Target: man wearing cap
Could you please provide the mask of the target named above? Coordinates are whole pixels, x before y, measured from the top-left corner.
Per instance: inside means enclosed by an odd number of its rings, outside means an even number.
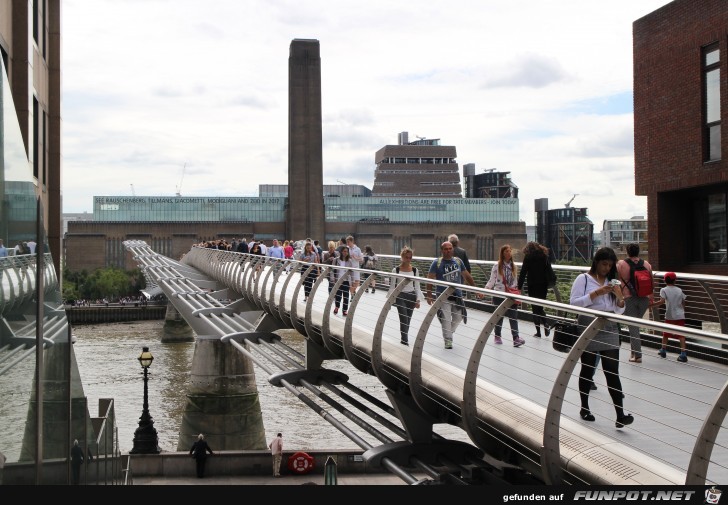
[[[668,272],[664,276],[666,286],[660,289],[660,298],[656,300],[654,305],[665,303],[666,307],[665,314],[665,323],[680,326],[685,326],[685,311],[684,309],[686,296],[680,287],[675,286],[676,276],[675,272]],[[667,344],[669,338],[679,339],[681,352],[677,359],[680,362],[687,362],[686,349],[686,340],[685,336],[668,332],[663,332],[662,341],[662,347],[658,353],[662,358],[666,358],[667,354]]]

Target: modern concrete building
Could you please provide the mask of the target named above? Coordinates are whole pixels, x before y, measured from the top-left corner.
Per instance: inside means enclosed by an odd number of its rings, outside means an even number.
[[[442,146],[439,139],[427,139],[419,136],[417,141],[409,141],[408,132],[401,132],[398,136],[398,145],[386,145],[375,153],[375,176],[372,193],[376,197],[428,197],[462,198],[462,190],[455,146]]]
[[[601,246],[613,248],[618,257],[623,258],[627,255],[626,250],[627,244],[636,243],[640,246],[640,255],[649,262],[648,222],[644,216],[635,216],[628,219],[618,219],[604,220],[601,235]]]
[[[724,0],[675,0],[633,22],[635,194],[647,196],[650,262],[655,269],[722,275],[728,274],[728,161],[724,153],[728,143],[728,129],[722,128],[722,117],[728,110],[728,83],[726,79],[728,46],[728,6]]]

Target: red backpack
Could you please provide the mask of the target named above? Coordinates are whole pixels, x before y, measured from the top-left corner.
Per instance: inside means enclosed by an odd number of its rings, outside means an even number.
[[[636,264],[632,261],[628,259],[627,262],[630,268],[630,276],[627,286],[632,296],[641,297],[646,297],[652,295],[654,290],[653,283],[652,272],[644,266],[644,260],[640,259]]]

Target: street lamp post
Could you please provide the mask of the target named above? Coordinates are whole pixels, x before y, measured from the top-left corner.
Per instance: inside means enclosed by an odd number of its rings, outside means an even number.
[[[158,437],[156,429],[154,427],[154,421],[149,413],[148,404],[148,369],[151,365],[154,359],[148,347],[144,347],[138,359],[144,371],[144,387],[143,408],[138,427],[135,431],[132,448],[129,454],[157,454],[161,452],[158,446]]]

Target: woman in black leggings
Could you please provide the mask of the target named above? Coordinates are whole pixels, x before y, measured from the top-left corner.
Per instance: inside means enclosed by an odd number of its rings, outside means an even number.
[[[528,290],[528,296],[533,298],[546,299],[548,288],[548,272],[551,268],[549,257],[549,250],[537,242],[531,241],[526,244],[523,250],[524,257],[518,277],[518,287],[520,291],[526,283]],[[536,304],[531,304],[533,315],[533,320],[536,330],[535,337],[541,337],[540,325],[544,325],[545,336],[549,337],[551,324],[546,316],[543,306]]]
[[[595,417],[591,412],[589,406],[589,396],[595,371],[597,352],[601,355],[601,364],[616,413],[616,427],[621,428],[632,423],[634,419],[632,415],[623,413],[623,395],[619,372],[619,355],[620,343],[617,323],[609,321],[593,338],[581,356],[581,368],[579,376],[579,389],[581,404],[580,416],[583,421],[595,422]],[[576,277],[572,285],[570,299],[570,304],[596,310],[620,314],[624,313],[625,302],[619,284],[614,284],[610,281],[616,278],[616,255],[611,248],[603,247],[595,253],[590,271]],[[583,328],[590,324],[593,318],[583,315],[578,318],[578,325]]]

